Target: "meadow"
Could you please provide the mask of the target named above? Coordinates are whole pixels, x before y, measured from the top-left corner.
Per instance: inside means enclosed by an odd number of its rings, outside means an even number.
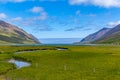
[[[120,46],[0,46],[0,80],[120,80]],[[14,66],[16,65],[7,62],[7,61],[12,58],[18,59],[20,60],[27,61],[31,63],[31,66],[18,69]],[[57,50],[57,48],[65,48],[68,50]],[[16,52],[23,52],[19,54],[13,54]]]

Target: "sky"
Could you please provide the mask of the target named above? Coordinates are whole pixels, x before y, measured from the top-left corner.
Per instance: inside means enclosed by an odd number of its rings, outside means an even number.
[[[0,0],[0,20],[3,20],[17,26],[22,29],[31,34],[32,34],[38,38],[83,38],[88,35],[97,31],[105,27],[111,28],[119,24],[120,24],[120,0],[77,0]]]

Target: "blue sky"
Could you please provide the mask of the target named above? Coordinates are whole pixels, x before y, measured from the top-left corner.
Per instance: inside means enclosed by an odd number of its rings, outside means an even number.
[[[110,28],[120,24],[120,1],[118,0],[103,0],[105,1],[99,0],[0,0],[0,19],[6,21],[15,25],[23,29],[29,33],[32,34],[38,38],[82,38],[89,34],[90,34],[99,30],[105,27],[109,27]]]

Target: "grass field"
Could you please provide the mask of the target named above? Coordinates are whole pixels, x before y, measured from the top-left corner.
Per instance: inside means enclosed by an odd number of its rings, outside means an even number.
[[[68,48],[68,50],[57,50],[55,46],[20,46],[0,46],[0,80],[120,80],[120,46],[56,46],[59,47]],[[15,65],[6,62],[10,59],[12,58],[19,59],[27,61],[31,63],[31,66],[18,69],[15,68]],[[33,52],[23,52],[20,54],[14,54],[15,52],[24,51],[29,51],[29,50]]]

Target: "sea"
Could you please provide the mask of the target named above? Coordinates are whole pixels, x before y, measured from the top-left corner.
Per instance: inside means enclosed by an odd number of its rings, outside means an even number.
[[[6,46],[4,45],[11,46],[96,46],[96,44],[73,44],[76,42],[80,42],[81,38],[42,38],[38,40],[43,44],[0,44],[0,46]]]
[[[81,38],[43,38],[39,39],[41,43],[46,44],[72,44],[76,42],[80,42]]]

